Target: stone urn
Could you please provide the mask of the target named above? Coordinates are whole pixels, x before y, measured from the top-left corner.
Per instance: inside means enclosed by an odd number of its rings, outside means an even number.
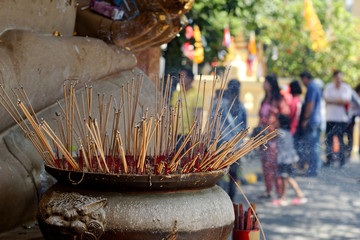
[[[234,214],[232,202],[226,193],[219,187],[214,184],[227,173],[227,169],[215,171],[186,174],[154,175],[137,175],[133,174],[120,175],[96,173],[84,173],[46,167],[47,171],[59,181],[44,194],[39,204],[38,222],[45,239],[110,239],[143,240],[166,239],[227,240],[233,228]]]

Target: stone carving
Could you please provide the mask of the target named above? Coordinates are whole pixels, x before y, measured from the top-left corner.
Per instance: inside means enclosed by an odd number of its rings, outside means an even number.
[[[95,13],[88,8],[89,0],[78,0],[79,6],[77,9],[77,16],[75,26],[78,35],[83,36],[89,36],[101,39],[114,45],[128,48],[134,52],[143,50],[152,47],[159,46],[164,43],[171,41],[182,28],[187,25],[187,19],[185,15],[191,8],[194,4],[194,0],[135,0],[137,6],[138,6],[140,14],[134,18],[130,20],[115,21],[111,19]],[[110,0],[105,1],[112,2]]]
[[[68,229],[73,234],[79,238],[84,240],[91,239],[98,240],[104,232],[105,214],[104,207],[107,203],[107,199],[90,197],[82,195],[78,193],[65,193],[53,192],[50,200],[46,207],[45,223],[51,226],[63,227]]]

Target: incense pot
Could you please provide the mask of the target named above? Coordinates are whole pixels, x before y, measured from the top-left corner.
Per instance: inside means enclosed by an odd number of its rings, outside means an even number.
[[[47,167],[45,169],[59,181],[46,192],[40,201],[38,219],[40,227],[45,239],[139,239],[143,240],[152,239],[183,239],[189,240],[194,239],[199,240],[204,239],[227,240],[233,228],[234,214],[232,203],[227,194],[219,187],[214,184],[227,173],[227,169],[208,172],[181,174],[157,175],[141,175],[131,174],[121,175],[98,173],[83,173]]]
[[[232,202],[225,192],[214,184],[226,173],[226,169],[244,155],[277,135],[276,130],[264,135],[266,128],[254,137],[243,141],[249,129],[241,128],[231,139],[221,143],[222,139],[231,132],[224,132],[230,126],[223,128],[225,121],[221,119],[221,94],[215,103],[211,100],[210,109],[215,108],[214,117],[210,114],[205,121],[205,129],[202,128],[203,118],[193,122],[182,142],[178,144],[178,136],[186,131],[179,126],[184,126],[182,117],[183,107],[181,99],[176,102],[175,108],[168,106],[171,86],[171,80],[164,86],[164,78],[161,84],[166,94],[155,98],[155,113],[150,115],[148,109],[140,111],[140,119],[136,118],[143,77],[138,76],[122,88],[121,101],[111,112],[112,95],[106,103],[104,95],[98,95],[99,122],[93,114],[92,87],[86,87],[79,101],[75,89],[76,83],[71,82],[69,91],[63,86],[64,99],[63,106],[58,102],[59,112],[56,112],[57,131],[43,119],[39,120],[23,88],[18,88],[14,95],[23,99],[12,100],[4,88],[0,87],[0,96],[4,100],[7,112],[12,116],[43,158],[48,172],[58,179],[59,183],[46,192],[40,203],[39,212],[39,225],[47,239],[203,239],[226,240],[231,232],[234,219]],[[220,83],[223,94],[226,81],[225,76]],[[23,120],[20,110],[25,115],[28,122]],[[240,127],[240,122],[231,131]],[[181,90],[185,91],[184,81]],[[213,83],[212,96],[215,91]]]
[[[232,239],[235,240],[260,240],[260,233],[259,229],[247,230],[241,230],[235,229],[233,230]]]

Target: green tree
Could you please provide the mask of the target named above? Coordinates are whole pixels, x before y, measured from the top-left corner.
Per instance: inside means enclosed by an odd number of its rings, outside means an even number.
[[[241,14],[240,8],[247,11],[255,7],[254,2],[260,2],[260,0],[249,1],[245,1],[241,4],[237,1],[233,0],[229,1],[223,0],[196,0],[193,7],[187,16],[190,21],[190,26],[197,25],[200,27],[201,33],[206,43],[204,47],[204,56],[205,58],[204,63],[213,61],[214,57],[217,57],[219,52],[226,49],[222,46],[222,42],[225,24],[229,25],[232,36],[236,35],[240,30],[244,30],[244,17],[239,17]],[[186,67],[191,67],[192,63],[190,60],[183,56],[181,48],[182,44],[188,41],[185,37],[185,32],[183,29],[179,34],[179,36],[169,43],[166,52],[165,50],[166,66],[168,73],[175,73],[180,69]],[[244,2],[250,2],[247,4]]]
[[[304,0],[274,0],[270,1],[262,0],[196,0],[193,7],[187,16],[192,20],[192,25],[197,24],[207,43],[205,50],[205,61],[211,62],[217,56],[219,51],[224,50],[222,43],[224,24],[229,24],[231,32],[234,37],[241,30],[247,37],[250,30],[255,30],[258,40],[262,40],[265,47],[265,57],[268,72],[273,72],[282,77],[295,77],[305,69],[309,71],[326,82],[330,81],[333,69],[338,69],[344,72],[345,80],[353,86],[358,83],[360,76],[360,37],[358,33],[360,29],[360,21],[345,9],[345,4],[343,0],[326,1],[322,0],[311,0],[325,32],[328,43],[326,47],[320,51],[313,51],[309,31],[306,26],[303,14],[304,8]],[[183,30],[177,38],[168,44],[168,49],[165,54],[168,72],[192,65],[190,61],[182,55],[181,46],[186,41]]]
[[[260,36],[266,46],[266,55],[268,72],[272,72],[284,77],[291,77],[296,76],[302,71],[306,69],[313,73],[314,76],[320,78],[326,82],[331,81],[331,75],[334,69],[338,69],[344,72],[345,80],[352,85],[357,84],[360,76],[360,64],[359,59],[360,53],[359,42],[360,38],[359,31],[360,23],[358,19],[347,12],[344,5],[344,1],[338,0],[332,1],[312,0],[315,9],[325,32],[328,43],[326,47],[320,51],[314,51],[311,46],[310,32],[305,25],[305,20],[303,15],[304,7],[304,0],[299,0],[285,1],[281,0],[267,1],[263,5],[263,11],[257,15],[257,28],[261,29]],[[274,48],[277,48],[277,58],[274,57]]]

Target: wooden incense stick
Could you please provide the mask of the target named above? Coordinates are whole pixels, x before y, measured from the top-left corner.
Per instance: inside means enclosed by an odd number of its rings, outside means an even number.
[[[277,135],[277,130],[266,134],[267,127],[253,138],[245,139],[249,130],[241,128],[241,124],[230,127],[236,119],[232,119],[231,125],[225,126],[225,120],[230,113],[231,108],[225,113],[221,107],[222,99],[226,85],[229,70],[228,68],[220,82],[219,95],[215,97],[215,89],[217,78],[213,78],[210,94],[210,105],[211,113],[206,118],[203,108],[198,116],[195,112],[189,111],[184,80],[180,81],[180,93],[174,107],[169,106],[173,78],[169,76],[156,81],[156,87],[161,90],[161,94],[155,94],[155,113],[150,113],[148,109],[140,104],[141,89],[144,77],[139,75],[135,77],[125,85],[121,87],[119,105],[115,102],[116,97],[110,95],[108,99],[104,94],[97,94],[99,122],[93,115],[93,90],[91,86],[85,86],[85,94],[81,91],[79,104],[76,95],[76,84],[71,82],[68,87],[64,84],[64,99],[62,103],[58,102],[60,112],[56,113],[56,122],[57,130],[53,130],[45,121],[39,122],[24,89],[20,88],[17,93],[13,91],[17,100],[13,101],[1,85],[0,90],[0,104],[8,113],[25,133],[48,165],[53,167],[68,168],[63,164],[59,164],[65,160],[72,170],[94,172],[130,174],[157,174],[186,173],[217,170],[226,168],[255,148],[265,144]],[[205,106],[206,82],[200,79],[196,99],[196,108],[200,102]],[[141,107],[141,119],[137,120],[138,108]],[[194,121],[190,123],[191,115],[194,115]],[[228,142],[223,140],[232,134]],[[112,101],[116,103],[112,109]],[[233,100],[231,107],[235,104]]]

